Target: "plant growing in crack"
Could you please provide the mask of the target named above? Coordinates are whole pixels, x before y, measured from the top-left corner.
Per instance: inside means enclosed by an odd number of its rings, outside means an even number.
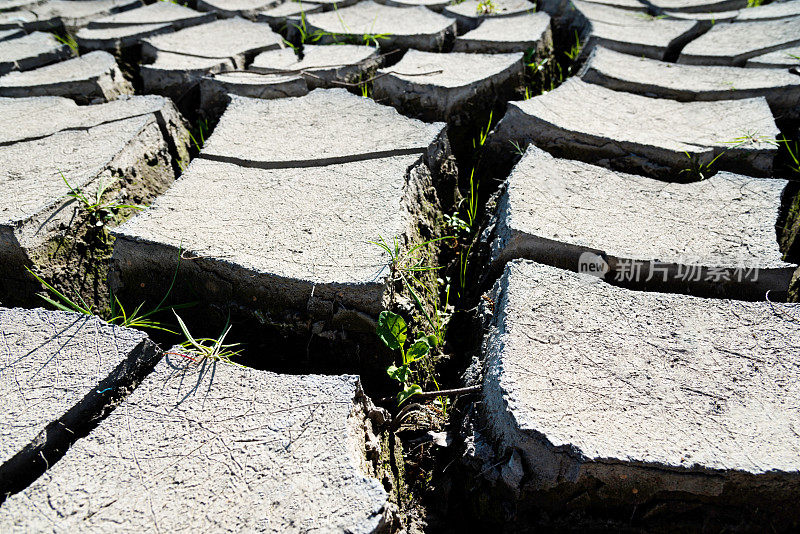
[[[80,56],[78,43],[75,38],[71,34],[67,33],[63,37],[57,34],[53,33],[53,35],[57,41],[69,47],[75,56],[78,57]]]
[[[691,181],[701,181],[710,177],[716,171],[713,167],[716,162],[726,151],[722,151],[711,160],[707,162],[702,161],[699,157],[693,157],[689,152],[683,152],[686,156],[688,166],[678,172],[681,175],[688,175]]]
[[[431,239],[418,244],[404,251],[399,239],[395,237],[390,244],[380,235],[379,240],[370,242],[387,252],[389,256],[388,264],[391,272],[391,279],[400,281],[411,297],[415,305],[432,331],[438,343],[443,342],[447,317],[446,312],[447,302],[443,311],[439,308],[439,288],[436,280],[423,280],[423,275],[429,274],[442,268],[427,264],[427,248],[434,243],[455,238],[451,236],[447,236]],[[434,278],[428,275],[428,279]]]
[[[708,178],[716,172],[714,166],[719,159],[731,150],[747,145],[762,143],[778,146],[785,140],[785,136],[782,141],[760,134],[756,131],[748,131],[739,136],[723,143],[729,146],[720,151],[714,158],[707,162],[701,161],[698,157],[694,157],[687,152],[683,152],[686,156],[688,165],[678,173],[689,175],[691,180],[695,181],[704,180]],[[791,151],[787,143],[787,147],[791,156]]]
[[[491,14],[496,13],[497,9],[496,5],[494,4],[493,0],[480,0],[476,7],[476,14],[481,15],[487,15]]]
[[[418,338],[406,348],[407,336],[407,326],[405,320],[399,315],[390,311],[382,311],[379,316],[376,332],[380,340],[391,350],[399,350],[401,355],[401,366],[392,365],[387,368],[387,374],[394,380],[398,381],[402,388],[396,397],[398,405],[402,404],[412,396],[416,394],[422,393],[422,389],[413,379],[412,365],[428,356],[433,346],[431,336]]]
[[[183,349],[180,353],[172,352],[167,353],[185,358],[196,364],[202,363],[206,361],[219,362],[244,367],[231,359],[240,354],[241,350],[232,350],[239,346],[239,343],[225,344],[225,340],[231,329],[232,325],[227,322],[220,336],[216,338],[196,338],[192,336],[184,322],[178,314],[173,310],[185,340],[179,346]]]
[[[142,312],[145,302],[140,303],[132,312],[128,312],[117,297],[112,292],[110,300],[110,308],[107,314],[99,314],[78,294],[78,302],[74,301],[58,290],[29,268],[27,270],[46,290],[36,294],[43,300],[58,310],[79,313],[86,315],[97,315],[111,324],[139,329],[159,330],[172,334],[178,334],[163,323],[152,318],[161,312],[191,307],[195,303],[185,303],[170,305],[165,305],[176,283],[179,265],[176,265],[170,285],[161,301],[150,311]]]
[[[109,202],[103,200],[110,185],[105,183],[101,180],[95,193],[88,195],[79,187],[73,187],[61,171],[58,172],[69,190],[68,197],[73,199],[78,202],[83,210],[87,213],[90,229],[97,230],[104,230],[107,223],[111,222],[115,218],[119,211],[124,209],[139,210],[145,209],[142,206]]]
[[[309,31],[306,20],[306,14],[304,10],[300,14],[300,20],[299,24],[292,24],[292,27],[296,30],[299,37],[299,42],[301,46],[308,43],[314,43],[320,40],[327,33],[320,30],[316,30],[312,32]],[[295,51],[298,51],[299,47],[284,39],[284,43]]]

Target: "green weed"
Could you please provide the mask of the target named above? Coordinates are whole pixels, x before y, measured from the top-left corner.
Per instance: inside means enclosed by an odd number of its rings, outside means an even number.
[[[194,305],[194,303],[187,303],[165,306],[165,303],[171,294],[177,279],[179,264],[175,268],[169,288],[160,302],[152,310],[142,313],[143,302],[129,314],[116,296],[112,294],[110,299],[111,303],[109,312],[105,317],[98,315],[109,323],[130,328],[158,330],[173,334],[178,334],[161,323],[152,319],[154,315],[167,310],[183,309]],[[26,269],[47,291],[36,294],[43,300],[58,310],[75,312],[87,315],[97,315],[90,305],[78,294],[79,303],[72,300],[27,267]]]
[[[172,353],[188,359],[198,364],[208,361],[225,363],[243,367],[245,367],[231,360],[232,358],[240,354],[242,350],[232,350],[240,345],[238,344],[225,344],[224,342],[231,329],[231,324],[226,324],[221,335],[217,338],[194,338],[188,330],[184,322],[177,313],[173,311],[185,339],[180,345],[183,349],[183,353]]]
[[[427,337],[422,337],[413,342],[410,346],[406,347],[407,335],[407,326],[405,320],[399,315],[389,311],[382,311],[379,316],[376,333],[381,341],[390,349],[400,351],[402,362],[400,366],[392,365],[387,368],[387,374],[402,385],[402,389],[397,395],[398,406],[415,394],[422,393],[422,388],[413,379],[412,365],[428,356],[432,348],[431,339]]]
[[[486,15],[495,13],[497,8],[493,1],[494,0],[480,0],[476,8],[476,14],[481,15]]]
[[[63,37],[56,34],[53,34],[56,40],[61,43],[69,47],[72,51],[75,56],[78,57],[80,56],[79,50],[79,46],[75,38],[71,34],[67,34]]]
[[[687,158],[687,167],[679,171],[679,174],[685,174],[689,176],[691,181],[699,181],[707,179],[712,175],[714,171],[713,167],[716,162],[726,151],[722,151],[709,162],[703,162],[689,154],[688,152],[684,152]]]
[[[93,195],[89,196],[80,187],[73,187],[60,170],[59,173],[69,190],[67,196],[78,202],[89,217],[89,223],[93,229],[103,229],[107,223],[113,220],[119,210],[125,209],[140,210],[145,209],[141,206],[109,202],[105,202],[103,198],[110,184],[106,184],[101,180],[97,190]]]
[[[438,287],[431,281],[422,281],[426,274],[442,269],[428,264],[429,256],[428,247],[437,242],[455,238],[451,235],[428,240],[416,245],[405,251],[396,236],[390,245],[381,235],[378,241],[370,241],[389,254],[389,265],[392,279],[401,281],[403,285],[411,296],[414,303],[433,333],[438,343],[443,343],[446,323],[446,302],[445,310],[441,310]]]

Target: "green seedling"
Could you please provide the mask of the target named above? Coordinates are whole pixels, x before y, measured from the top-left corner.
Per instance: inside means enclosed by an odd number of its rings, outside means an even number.
[[[514,150],[513,149],[514,154],[521,156],[524,156],[527,147],[523,147],[519,142],[513,141],[509,141],[512,146],[513,146]]]
[[[150,318],[163,311],[187,308],[193,306],[195,303],[186,303],[169,306],[164,306],[172,291],[176,282],[179,264],[175,268],[169,288],[157,306],[150,311],[142,313],[143,302],[134,309],[132,313],[128,313],[115,295],[111,295],[111,304],[109,314],[104,319],[109,323],[132,328],[158,330],[173,334],[178,334],[161,323]],[[78,294],[79,303],[69,298],[30,269],[26,267],[27,271],[48,291],[36,294],[41,298],[56,309],[63,311],[77,312],[86,315],[95,315],[94,309]]]
[[[242,350],[232,350],[240,345],[238,344],[225,344],[224,342],[231,328],[231,324],[226,324],[221,335],[217,338],[194,338],[188,330],[184,322],[177,313],[172,310],[177,319],[185,341],[180,344],[183,350],[181,353],[171,353],[188,359],[197,364],[207,361],[224,363],[245,367],[231,360],[232,358],[240,354]]]
[[[698,181],[704,180],[710,177],[714,172],[713,166],[716,162],[726,151],[722,151],[709,162],[703,162],[693,156],[687,152],[684,152],[687,158],[688,163],[687,167],[679,171],[679,174],[688,174],[693,180]]]
[[[427,255],[425,250],[434,243],[449,239],[454,239],[454,236],[447,236],[428,240],[404,251],[398,239],[394,238],[391,245],[380,235],[379,240],[369,242],[378,246],[389,254],[389,260],[388,265],[391,271],[392,279],[401,281],[403,285],[411,296],[417,308],[433,332],[439,344],[443,341],[446,322],[446,309],[443,313],[439,308],[438,287],[431,283],[426,283],[422,279],[425,274],[442,268],[426,264]],[[426,302],[433,302],[433,312],[429,312]]]
[[[445,214],[444,217],[447,227],[457,232],[462,232],[470,233],[471,228],[468,222],[461,218],[459,212],[457,211],[451,215]]]
[[[574,33],[575,37],[575,43],[571,46],[571,50],[563,52],[570,60],[574,62],[579,56],[581,52],[582,48],[582,44],[579,37],[577,30],[576,29]]]
[[[299,24],[291,24],[297,31],[300,38],[300,44],[314,43],[320,40],[326,33],[319,30],[310,33],[307,26],[305,11],[301,11]],[[294,50],[298,49],[292,45],[291,45]]]
[[[484,145],[488,137],[488,135],[491,129],[493,118],[493,111],[490,111],[488,122],[485,127],[480,130],[478,138],[472,140],[473,149],[477,149],[476,150]]]
[[[79,187],[73,187],[68,181],[61,171],[58,171],[69,190],[67,196],[77,201],[88,214],[90,219],[90,224],[96,228],[103,228],[105,224],[112,220],[118,211],[122,209],[143,210],[142,206],[127,204],[118,204],[103,201],[103,197],[108,189],[109,185],[101,181],[97,190],[93,195],[89,196]]]
[[[76,40],[71,34],[67,34],[63,37],[56,34],[53,34],[56,40],[61,43],[67,46],[71,49],[73,53],[76,57],[80,56],[78,44]]]
[[[206,135],[208,132],[208,125],[207,120],[203,119],[197,121],[195,129],[197,136],[194,135],[191,130],[189,132],[190,138],[198,152],[202,150],[206,139]]]
[[[474,167],[470,175],[470,190],[468,199],[468,207],[467,214],[469,227],[473,229],[478,214],[479,196],[479,181],[475,179]]]
[[[26,266],[26,270],[40,283],[44,286],[49,293],[38,293],[37,295],[55,308],[61,311],[75,312],[87,315],[93,315],[91,306],[86,303],[82,297],[78,296],[80,303],[76,303],[47,282]]]
[[[402,385],[402,389],[396,396],[399,406],[412,396],[422,392],[422,388],[413,381],[413,374],[412,365],[428,356],[435,341],[432,336],[419,338],[407,347],[407,326],[405,320],[399,315],[389,311],[382,311],[379,316],[376,332],[379,338],[390,350],[400,350],[402,361],[400,366],[392,365],[387,368],[387,374]]]
[[[476,14],[481,15],[486,15],[495,13],[497,9],[495,4],[494,4],[493,0],[480,0],[476,8]]]

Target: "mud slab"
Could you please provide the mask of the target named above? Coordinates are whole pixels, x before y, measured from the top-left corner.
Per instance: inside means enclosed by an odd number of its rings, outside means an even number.
[[[452,2],[449,0],[385,0],[380,3],[391,6],[400,7],[425,7],[437,13],[441,13],[445,7]]]
[[[538,54],[543,54],[552,47],[552,34],[549,15],[543,12],[506,17],[489,18],[481,23],[479,27],[456,38],[453,51],[458,52],[487,53],[502,53],[525,52],[531,48]]]
[[[309,88],[333,88],[348,84],[358,83],[360,80],[369,78],[381,62],[377,48],[366,46],[344,44],[335,46],[325,45],[326,46],[303,45],[303,60],[299,59],[293,50],[289,49],[269,51],[259,54],[248,68],[256,72],[301,75],[306,81]]]
[[[168,187],[174,177],[175,158],[178,153],[186,154],[187,131],[170,102],[158,97],[136,97],[101,105],[80,107],[70,100],[54,97],[24,99],[0,99],[1,116],[10,126],[3,130],[12,138],[0,146],[0,156],[7,164],[0,173],[3,194],[0,198],[0,300],[7,304],[30,304],[39,300],[33,293],[40,287],[25,268],[34,268],[48,280],[67,278],[76,287],[83,287],[87,280],[71,280],[70,276],[82,276],[82,272],[73,273],[71,269],[80,269],[84,262],[70,255],[69,241],[87,230],[87,214],[69,194],[71,186],[90,196],[102,186],[107,187],[106,198],[124,204],[143,204]]]
[[[796,407],[800,369],[796,350],[800,333],[789,316],[796,314],[797,306],[695,298],[689,296],[633,291],[612,286],[597,278],[523,261],[512,262],[487,298],[494,302],[491,315],[488,302],[483,306],[488,330],[483,347],[483,389],[475,444],[479,443],[481,435],[495,444],[495,464],[508,453],[500,468],[489,463],[483,475],[508,486],[518,507],[540,506],[557,514],[576,509],[616,510],[628,525],[634,515],[675,527],[684,514],[695,528],[703,506],[720,506],[725,513],[752,515],[767,513],[770,522],[797,521],[797,509],[791,506],[800,488],[800,440],[794,430],[800,422]]]
[[[800,17],[792,18],[761,22],[723,23],[714,25],[708,32],[694,40],[685,47],[678,58],[679,63],[699,65],[721,65],[744,66],[747,60],[770,52],[800,45]]]
[[[794,46],[761,55],[748,59],[745,66],[751,68],[791,68],[800,66],[800,46]]]
[[[611,90],[573,77],[552,92],[525,101],[509,103],[507,113],[486,141],[500,157],[510,154],[514,149],[512,142],[526,144],[530,142],[558,156],[578,159],[644,175],[664,178],[674,181],[689,181],[698,177],[690,169],[708,172],[707,166],[719,155],[712,169],[731,170],[754,176],[770,176],[776,151],[774,140],[779,133],[767,103],[762,97],[732,101],[688,102],[652,98]]]
[[[124,94],[133,94],[133,88],[124,78],[113,56],[105,52],[95,51],[76,58],[25,72],[12,72],[0,78],[0,96],[9,97],[60,96],[71,98],[80,104],[88,104],[113,100]]]
[[[759,97],[765,97],[776,119],[793,119],[800,115],[800,77],[786,70],[756,68],[746,69],[737,67],[682,65],[635,57],[598,47],[593,52],[579,74],[583,81],[597,84],[619,91],[631,92],[652,97],[666,98],[685,102],[729,100]]]
[[[301,14],[308,15],[312,13],[317,13],[323,11],[323,5],[303,2],[286,1],[273,8],[262,10],[257,17],[257,21],[268,23],[274,31],[279,32],[287,31],[291,37],[293,29],[291,25],[296,24],[300,25]]]
[[[473,30],[479,26],[482,21],[516,16],[524,14],[533,14],[536,10],[536,5],[528,0],[497,0],[492,2],[492,8],[487,8],[478,0],[466,0],[460,3],[447,5],[443,10],[443,14],[457,20],[459,34]]]
[[[54,27],[62,26],[68,32],[73,33],[86,26],[94,20],[140,7],[144,4],[139,0],[82,0],[78,2],[71,0],[49,0],[29,9],[36,17],[38,23],[51,20],[50,25]]]
[[[200,108],[208,112],[223,111],[232,95],[263,99],[271,99],[302,96],[308,93],[308,88],[304,78],[296,75],[270,75],[253,72],[232,72],[205,76],[200,81]]]
[[[769,4],[746,9],[742,9],[737,17],[736,21],[753,21],[770,20],[794,17],[800,16],[800,1],[794,0],[795,1],[776,2]]]
[[[323,340],[351,339],[352,332],[374,341],[374,320],[387,304],[390,293],[388,256],[370,241],[395,237],[412,242],[439,202],[435,188],[445,181],[440,170],[450,153],[442,123],[431,125],[403,117],[392,109],[340,90],[316,90],[305,97],[271,100],[234,97],[202,151],[178,181],[149,208],[115,230],[113,286],[118,294],[129,292],[153,298],[167,290],[156,281],[167,282],[182,256],[194,259],[180,263],[182,285],[175,288],[175,297],[201,301],[201,306],[257,318],[264,324],[298,331],[297,339],[319,336]],[[180,294],[202,288],[202,294]]]
[[[747,0],[651,0],[647,1],[660,11],[671,11],[695,14],[696,13],[716,13],[742,9],[747,7]]]
[[[702,181],[685,184],[663,182],[639,176],[620,173],[581,162],[558,159],[531,145],[508,179],[497,202],[495,217],[483,236],[488,246],[493,275],[499,275],[508,261],[522,258],[579,272],[597,268],[590,273],[626,287],[729,298],[763,300],[766,293],[785,294],[796,265],[782,261],[775,230],[786,180],[754,178],[723,172]]]
[[[58,42],[53,35],[40,32],[35,32],[26,36],[0,42],[0,75],[15,71],[25,71],[37,68],[69,57],[71,53],[69,47]]]
[[[703,26],[700,22],[691,20],[675,20],[650,16],[645,11],[637,12],[575,0],[572,3],[576,11],[586,19],[581,32],[582,49],[581,53],[584,57],[597,46],[602,46],[622,53],[662,60],[677,53],[681,47],[694,38],[702,31]]]
[[[386,416],[364,396],[357,376],[281,375],[219,363],[195,365],[176,355],[168,355],[131,395],[88,435],[73,445],[65,456],[25,491],[9,498],[0,510],[0,530],[47,530],[54,523],[68,530],[122,530],[128,532],[159,529],[172,532],[211,529],[279,532],[313,530],[370,533],[388,531],[396,511],[374,473],[380,461],[380,438],[373,433],[373,421],[382,422]]]
[[[3,121],[0,131],[0,146],[41,138],[66,130],[83,130],[104,124],[109,124],[123,119],[152,114],[156,116],[160,124],[164,126],[176,143],[176,149],[180,157],[186,157],[185,146],[188,142],[188,137],[183,126],[183,120],[170,100],[163,97],[153,95],[141,96],[130,96],[124,95],[115,101],[91,106],[79,106],[68,98],[55,97],[0,98],[0,117]]]
[[[142,43],[142,56],[145,63],[140,69],[144,87],[147,92],[169,96],[177,102],[191,89],[198,84],[200,78],[206,74],[243,69],[259,52],[283,48],[282,38],[271,30],[270,26],[236,17],[217,21],[146,39]]]
[[[468,123],[492,107],[494,101],[504,95],[510,96],[521,82],[523,67],[523,53],[501,54],[435,53],[412,50],[405,54],[400,62],[391,67],[379,70],[374,83],[374,95],[377,100],[388,103],[400,109],[406,114],[430,121],[439,120],[456,125]]]
[[[320,30],[328,33],[319,40],[319,44],[329,44],[338,40],[352,39],[361,43],[365,34],[384,36],[378,40],[381,49],[414,49],[430,51],[442,51],[454,41],[456,24],[454,20],[421,7],[400,8],[382,5],[369,0],[361,2],[353,6],[328,12],[311,14],[306,17],[309,33]]]
[[[0,30],[0,42],[10,39],[21,37],[26,35],[24,30],[20,29],[11,29],[7,30]]]
[[[76,34],[76,39],[81,49],[94,50],[120,51],[137,44],[144,38],[213,21],[217,16],[213,13],[201,13],[177,4],[160,1],[150,5],[95,20]]]
[[[4,343],[0,356],[0,393],[4,406],[0,419],[0,494],[21,490],[61,455],[75,438],[127,393],[128,388],[154,365],[161,353],[145,334],[136,330],[112,326],[96,318],[77,313],[0,308],[0,330]]]
[[[262,10],[272,8],[283,3],[279,0],[197,0],[197,10],[205,12],[214,12],[223,18],[241,17],[254,20]]]

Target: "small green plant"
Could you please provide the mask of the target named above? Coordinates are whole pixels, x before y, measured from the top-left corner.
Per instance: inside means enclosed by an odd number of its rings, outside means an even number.
[[[579,37],[577,30],[574,31],[575,41],[572,45],[569,51],[565,51],[564,53],[570,61],[575,62],[580,55],[582,48],[582,44]]]
[[[56,34],[53,34],[56,40],[61,43],[67,46],[71,49],[73,53],[76,57],[80,56],[79,50],[79,46],[75,38],[71,34],[67,34],[63,37]]]
[[[637,13],[633,15],[635,16],[649,21],[665,19],[668,16],[661,14],[663,15],[652,15],[648,13]]]
[[[292,24],[292,25],[298,33],[300,45],[318,42],[326,33],[318,29],[310,33],[307,25],[305,11],[301,11],[300,16],[300,24]],[[284,43],[286,44],[296,51],[299,49],[296,46],[284,39]]]
[[[747,4],[747,8],[759,7],[763,4],[764,0],[748,0]]]
[[[487,15],[495,13],[497,9],[495,4],[494,4],[493,0],[480,0],[477,5],[476,10],[476,14],[481,15]]]
[[[173,310],[174,315],[176,317],[185,340],[179,345],[184,350],[180,353],[172,353],[188,359],[197,364],[207,361],[224,363],[245,367],[231,360],[232,358],[240,354],[242,350],[232,350],[240,345],[238,344],[225,344],[224,342],[231,328],[230,324],[226,323],[222,333],[218,338],[194,338],[189,331],[181,317]]]
[[[521,156],[524,156],[526,149],[526,147],[521,146],[519,142],[513,140],[508,142],[513,146],[514,150],[514,154]]]
[[[690,153],[684,152],[687,158],[688,166],[678,172],[680,174],[685,174],[689,176],[692,181],[699,181],[707,179],[715,172],[713,167],[716,162],[726,151],[722,151],[714,157],[711,161],[707,162],[700,161],[698,158],[694,158]]]
[[[419,338],[406,348],[407,336],[407,326],[405,320],[398,314],[388,311],[382,311],[379,316],[376,332],[380,340],[391,350],[400,350],[402,364],[400,366],[392,365],[387,368],[387,374],[402,385],[402,389],[397,395],[398,406],[413,396],[422,392],[422,388],[414,382],[412,365],[428,356],[435,341],[430,336]]]
[[[380,41],[388,39],[392,34],[386,33],[376,34],[366,33],[361,36],[362,43],[365,45],[377,47],[380,43]]]
[[[96,229],[101,229],[116,216],[117,212],[123,209],[140,210],[145,209],[141,206],[126,204],[121,204],[110,202],[104,202],[103,198],[109,186],[101,180],[97,189],[93,195],[89,196],[79,187],[73,187],[60,170],[59,173],[69,190],[67,196],[78,202],[87,213],[89,217],[89,224]]]
[[[480,129],[479,134],[477,139],[473,139],[472,143],[473,145],[473,149],[477,149],[476,150],[484,145],[488,137],[489,132],[490,132],[493,120],[493,111],[490,111],[488,122],[485,127]]]
[[[451,215],[445,214],[444,217],[446,224],[448,228],[457,232],[458,233],[469,233],[471,229],[470,224],[466,221],[460,217],[460,213],[456,211]]]
[[[435,283],[422,281],[421,277],[426,274],[442,268],[427,264],[428,259],[426,249],[434,243],[449,239],[454,239],[453,236],[440,237],[422,242],[405,251],[397,238],[393,239],[391,245],[380,235],[378,241],[370,241],[388,253],[392,279],[401,281],[436,338],[438,343],[443,342],[446,322],[445,312],[440,310],[438,294],[438,288]],[[426,303],[433,303],[429,307]]]
[[[208,123],[206,119],[199,119],[196,123],[194,128],[189,131],[190,138],[193,144],[198,151],[201,151],[204,145],[209,128],[208,127]],[[192,130],[198,135],[196,137]]]
[[[109,312],[104,319],[109,323],[132,328],[158,330],[173,334],[178,334],[161,323],[151,318],[162,311],[181,309],[193,306],[195,303],[187,303],[165,306],[165,303],[171,294],[177,279],[179,264],[174,271],[170,286],[162,299],[156,307],[149,311],[142,313],[143,302],[134,309],[132,313],[128,313],[115,295],[111,295],[111,303]],[[87,315],[96,315],[91,305],[87,304],[82,297],[78,294],[79,303],[72,300],[27,267],[26,269],[47,291],[38,293],[38,296],[58,310],[75,312]]]
[[[470,188],[469,195],[467,199],[468,203],[467,214],[469,227],[473,228],[476,220],[477,220],[479,201],[479,189],[480,183],[475,177],[475,169],[473,168],[470,175]]]
[[[772,142],[777,146],[783,146],[790,161],[787,162],[789,169],[792,173],[800,174],[800,144],[797,140],[791,141],[784,136],[781,136],[781,138]]]
[[[75,302],[59,291],[29,268],[25,269],[40,283],[44,286],[49,293],[38,293],[39,297],[60,311],[76,312],[86,315],[93,315],[91,306],[86,303],[82,297],[78,296],[80,303]]]

